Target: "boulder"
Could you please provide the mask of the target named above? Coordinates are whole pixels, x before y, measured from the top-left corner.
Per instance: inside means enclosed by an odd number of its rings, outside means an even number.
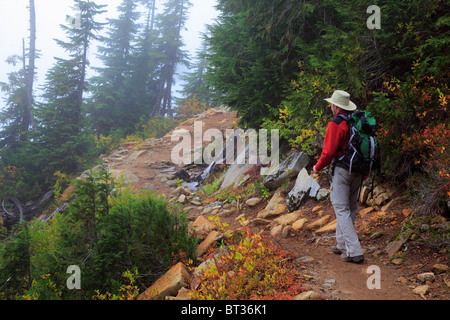
[[[373,203],[375,206],[379,207],[381,206],[389,200],[390,198],[388,194],[388,193],[383,192],[385,193],[382,193],[376,197]]]
[[[282,233],[282,237],[286,238],[287,237],[292,233],[290,232],[294,229],[292,227],[288,225],[289,226],[285,226],[283,229],[281,235]]]
[[[132,153],[129,157],[130,160],[134,160],[133,161],[138,159],[142,154],[146,152],[146,150],[138,150],[140,151],[136,151],[132,152]]]
[[[186,196],[183,194],[179,196],[177,200],[180,204],[184,204],[186,201]]]
[[[296,211],[291,213],[285,214],[275,219],[274,222],[276,224],[284,226],[292,223],[298,220],[300,216],[300,212],[298,211]]]
[[[316,196],[316,198],[318,201],[325,200],[328,196],[330,192],[329,190],[322,188],[318,191],[318,192]]]
[[[249,199],[246,201],[246,203],[249,207],[253,207],[259,204],[262,200],[262,198],[256,197]]]
[[[441,264],[436,264],[434,265],[433,266],[433,271],[438,274],[444,273],[449,271],[450,269],[447,265]]]
[[[275,227],[271,229],[270,233],[272,237],[276,237],[276,236],[280,235],[283,229],[283,225],[279,225],[275,226]]]
[[[322,206],[316,206],[312,209],[312,213],[315,213],[322,209]]]
[[[177,295],[180,289],[187,286],[185,281],[189,277],[189,273],[185,265],[181,262],[174,266],[166,273],[160,278],[150,287],[144,292],[137,297],[137,300],[161,300],[168,296],[172,296]]]
[[[236,211],[237,210],[224,210],[218,215],[221,217],[229,217],[233,215]]]
[[[383,185],[380,185],[376,186],[373,190],[373,197],[375,198],[382,194],[383,193],[387,192],[386,191],[385,187]]]
[[[402,196],[391,200],[385,205],[380,210],[385,212],[403,202],[408,199],[407,198],[406,196]]]
[[[285,203],[285,199],[282,195],[282,190],[278,189],[272,197],[267,206],[262,210],[258,213],[257,218],[264,219],[265,219],[272,216],[276,216],[287,211],[287,207]]]
[[[298,209],[309,194],[312,184],[317,183],[314,179],[310,176],[304,167],[299,173],[297,177],[295,185],[289,193],[286,203],[288,207],[289,211],[294,211]]]
[[[197,256],[199,257],[203,255],[212,245],[215,241],[220,235],[220,232],[216,231],[212,231],[204,241],[198,246],[197,251]]]
[[[366,215],[376,210],[375,209],[374,207],[368,207],[359,211],[358,212],[359,215],[364,217]]]
[[[230,166],[230,167],[224,176],[221,188],[224,189],[228,187],[233,186],[241,181],[241,180],[244,176],[244,174],[255,166],[256,165],[245,163],[247,164],[239,164],[235,163]]]
[[[304,168],[309,164],[310,158],[308,155],[303,152],[293,152],[277,167],[273,168],[266,177],[263,182],[265,186],[271,189],[275,189],[279,187],[284,183],[297,175]]]
[[[360,203],[365,204],[369,198],[370,190],[367,186],[363,186],[360,193],[360,197],[359,199]]]
[[[292,300],[320,300],[321,298],[321,296],[317,293],[313,291],[307,291],[295,296]]]
[[[397,240],[392,241],[385,249],[385,253],[387,254],[388,258],[392,258],[401,248],[403,245],[403,244],[407,242],[411,234],[411,231],[407,231],[407,232],[402,233]]]
[[[218,208],[220,209],[222,207],[223,203],[219,201],[215,201],[217,202],[214,202],[205,206],[201,213],[202,215],[209,214]]]
[[[311,223],[307,226],[307,229],[311,230],[319,228],[327,224],[331,218],[331,215],[327,215]]]
[[[312,181],[310,190],[309,195],[310,197],[315,198],[317,196],[320,189],[320,186],[316,180],[314,178],[314,181]]]
[[[189,300],[193,300],[191,296],[192,296],[192,291],[183,287],[183,288],[180,289],[176,297],[175,297],[171,300],[179,300],[184,301]]]
[[[302,218],[298,220],[292,225],[293,230],[297,231],[301,230],[306,222],[308,222],[308,219],[306,218]]]
[[[435,280],[435,276],[434,273],[430,272],[427,272],[419,274],[417,276],[418,280],[424,283],[429,282],[433,282]]]
[[[418,294],[422,296],[426,294],[428,292],[429,288],[429,286],[427,285],[422,285],[424,286],[419,286],[414,289],[413,288],[413,293]]]
[[[271,224],[272,222],[271,220],[259,218],[256,218],[251,221],[251,222],[256,225],[259,226],[265,226]]]
[[[117,180],[123,179],[123,183],[126,184],[137,183],[139,182],[139,178],[133,173],[126,171],[123,169],[109,169],[109,171],[112,177]]]
[[[256,164],[251,164],[247,157],[244,164],[238,164],[237,158],[238,160],[241,155],[247,155],[248,150],[250,145],[246,144],[246,146],[242,152],[234,161],[230,166],[227,171],[223,177],[223,180],[221,186],[222,189],[232,186],[234,187],[239,184],[244,177],[245,177],[245,173],[256,166]]]
[[[171,195],[174,196],[178,196],[183,195],[187,196],[191,195],[191,191],[181,186],[171,192]]]
[[[202,238],[203,233],[204,235],[209,234],[212,230],[217,229],[217,226],[211,221],[210,221],[203,216],[200,215],[195,221],[192,226],[197,236],[197,237]]]
[[[314,232],[317,234],[331,233],[336,231],[337,222],[336,218],[335,220],[322,227],[316,231]]]

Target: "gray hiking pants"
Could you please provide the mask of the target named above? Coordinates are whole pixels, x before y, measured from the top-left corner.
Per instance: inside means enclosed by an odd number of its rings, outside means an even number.
[[[337,219],[336,234],[337,247],[346,253],[350,257],[358,256],[363,254],[361,247],[354,225],[355,218],[357,213],[358,197],[362,177],[361,174],[353,173],[350,175],[348,170],[340,167],[335,167],[334,174],[332,178],[331,189],[331,199]]]

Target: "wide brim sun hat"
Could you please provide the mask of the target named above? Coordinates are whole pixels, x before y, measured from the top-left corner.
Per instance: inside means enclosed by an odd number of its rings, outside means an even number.
[[[336,90],[333,94],[331,98],[325,99],[324,100],[339,107],[344,110],[349,111],[355,111],[357,108],[356,104],[353,103],[350,99],[350,94],[345,91],[340,90]]]

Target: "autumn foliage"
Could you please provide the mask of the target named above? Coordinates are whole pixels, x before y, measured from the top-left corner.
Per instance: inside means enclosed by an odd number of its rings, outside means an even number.
[[[206,267],[201,268],[202,275],[200,283],[193,293],[193,298],[200,300],[245,300],[266,299],[282,300],[290,299],[305,290],[299,266],[294,260],[294,255],[279,248],[266,237],[253,233],[246,228],[242,233],[229,238],[218,254],[211,253]]]

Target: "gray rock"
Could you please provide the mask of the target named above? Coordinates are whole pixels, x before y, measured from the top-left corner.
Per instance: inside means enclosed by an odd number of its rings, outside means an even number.
[[[223,189],[232,186],[234,187],[241,182],[241,180],[245,177],[245,173],[257,165],[255,164],[251,164],[248,158],[249,152],[249,144],[247,143],[244,149],[238,157],[234,159],[233,165],[232,163],[229,168],[223,177],[221,188]],[[245,160],[243,164],[238,164],[238,160],[243,155]]]
[[[277,167],[273,168],[266,177],[263,182],[265,186],[271,189],[276,189],[284,183],[294,177],[299,173],[301,169],[305,168],[308,164],[311,158],[306,154],[302,152],[293,152]],[[273,174],[270,173],[273,172]]]
[[[222,207],[223,203],[219,201],[216,201],[206,206],[203,210],[201,214],[208,214],[215,210],[217,208],[218,208]]]
[[[294,187],[289,193],[286,203],[288,207],[289,211],[294,211],[298,209],[309,194],[311,186],[314,182],[318,183],[307,173],[307,171],[304,167],[299,173]]]
[[[320,189],[320,185],[318,184],[316,180],[312,181],[312,182],[310,191],[309,196],[313,198],[317,198],[316,197]]]
[[[221,187],[222,189],[226,188],[230,186],[234,186],[237,182],[238,184],[244,176],[245,172],[246,172],[254,167],[255,165],[247,163],[245,164],[241,164],[233,163],[227,171],[224,177]]]
[[[323,200],[327,198],[329,194],[329,191],[327,189],[321,188],[318,192],[316,196],[316,199],[319,201]]]

